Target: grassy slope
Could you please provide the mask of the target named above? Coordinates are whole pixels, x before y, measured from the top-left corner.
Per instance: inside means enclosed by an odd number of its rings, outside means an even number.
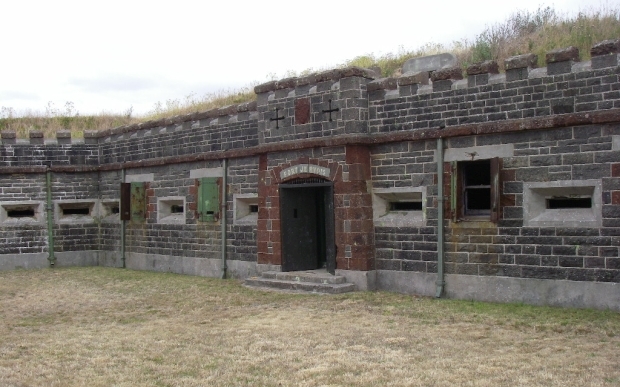
[[[399,52],[378,57],[371,54],[360,56],[341,64],[341,66],[380,67],[384,76],[398,75],[403,63],[410,58],[445,52],[451,52],[455,54],[463,68],[472,63],[490,59],[496,60],[502,68],[504,59],[512,56],[527,53],[538,54],[539,66],[545,66],[545,53],[553,49],[573,46],[578,47],[583,60],[588,60],[591,45],[606,39],[617,39],[620,35],[620,8],[603,7],[571,17],[563,16],[551,8],[540,8],[534,12],[519,11],[502,23],[488,26],[471,42],[464,40],[454,42],[448,46],[437,44],[428,44],[415,50]],[[56,131],[64,129],[71,130],[74,137],[81,137],[84,130],[102,130],[124,125],[199,111],[250,101],[256,99],[251,86],[242,89],[211,94],[200,97],[189,95],[184,100],[174,99],[156,103],[153,110],[144,116],[132,116],[130,111],[123,114],[102,114],[94,116],[80,116],[74,111],[72,102],[67,102],[63,111],[48,107],[45,113],[15,117],[11,108],[3,108],[0,112],[0,130],[16,130],[20,138],[26,138],[29,130],[44,130],[46,137],[54,137]],[[287,75],[297,75],[294,71]]]

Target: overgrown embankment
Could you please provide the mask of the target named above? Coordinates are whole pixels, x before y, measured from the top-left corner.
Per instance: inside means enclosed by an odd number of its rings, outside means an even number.
[[[357,66],[362,67],[379,67],[383,76],[398,76],[404,62],[411,58],[446,52],[453,52],[463,68],[472,63],[488,60],[497,60],[501,70],[505,58],[526,53],[538,54],[539,66],[545,66],[545,54],[552,49],[574,46],[580,50],[582,60],[589,60],[591,45],[607,39],[617,39],[620,35],[620,8],[602,7],[570,16],[563,15],[551,7],[541,8],[533,12],[519,11],[513,14],[503,22],[488,26],[472,41],[460,40],[448,45],[430,43],[413,50],[405,50],[380,56],[370,54],[359,56],[339,65],[341,67]],[[255,99],[252,85],[238,90],[231,90],[199,96],[192,94],[182,99],[174,99],[155,103],[153,110],[142,116],[133,115],[131,109],[121,114],[103,113],[96,115],[83,116],[78,113],[72,102],[66,102],[64,109],[56,109],[50,102],[43,113],[33,112],[18,115],[9,107],[3,107],[0,111],[0,130],[16,130],[18,137],[26,138],[29,131],[36,130],[44,131],[46,137],[53,137],[58,130],[71,130],[73,137],[81,137],[84,130],[102,130],[124,125],[217,108],[232,104],[247,102]],[[291,71],[285,75],[289,76],[304,75],[313,72],[312,68],[301,72]]]

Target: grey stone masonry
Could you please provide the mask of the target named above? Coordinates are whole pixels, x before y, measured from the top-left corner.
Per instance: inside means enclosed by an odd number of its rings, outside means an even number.
[[[598,69],[607,67],[618,66],[618,55],[620,52],[620,39],[615,40],[606,40],[597,44],[592,47],[590,52],[592,58],[591,63],[592,69]]]
[[[374,72],[365,69],[353,68],[333,70],[298,78],[291,78],[266,83],[255,87],[257,98],[259,144],[265,144],[284,141],[290,141],[350,134],[367,133],[368,103],[366,95],[367,85],[374,77]]]
[[[58,131],[55,141],[34,130],[22,139],[13,130],[0,132],[0,270],[45,265],[51,239],[47,229],[47,214],[52,215],[53,249],[67,259],[58,265],[82,264],[121,265],[121,240],[125,241],[126,267],[202,275],[222,275],[222,249],[235,277],[249,276],[261,271],[286,269],[288,258],[282,242],[283,184],[318,184],[323,195],[324,214],[325,230],[333,228],[335,248],[325,246],[328,263],[361,283],[361,288],[414,289],[421,294],[434,294],[440,261],[438,228],[443,226],[447,295],[482,300],[490,287],[497,290],[495,299],[553,304],[554,294],[567,289],[580,301],[569,305],[619,308],[620,269],[620,40],[607,40],[591,47],[592,61],[581,62],[576,47],[550,51],[545,57],[546,67],[536,68],[538,59],[533,53],[506,59],[503,74],[493,61],[472,64],[465,69],[454,66],[449,55],[414,60],[401,77],[377,78],[377,71],[353,67],[276,80],[255,86],[256,101],[94,132],[85,130],[83,140],[73,139],[69,131]],[[585,288],[613,303],[591,303],[578,293]],[[120,221],[121,196],[133,206],[130,220]],[[528,294],[507,296],[506,286],[524,286]],[[51,181],[52,206],[46,204],[48,174]]]
[[[555,75],[567,73],[571,73],[572,66],[574,63],[579,61],[579,50],[575,47],[572,46],[567,48],[554,50],[546,54],[547,72],[548,75]]]
[[[504,62],[504,66],[506,73],[506,81],[509,82],[520,80],[527,79],[532,68],[537,68],[538,56],[534,54],[525,54],[523,55],[516,56],[508,58]]]

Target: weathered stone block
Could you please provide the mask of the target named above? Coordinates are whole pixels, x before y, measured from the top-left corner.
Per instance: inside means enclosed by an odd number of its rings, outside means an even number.
[[[487,60],[489,61],[480,62],[472,64],[467,67],[466,72],[468,76],[472,75],[489,74],[499,74],[499,67],[496,61],[491,61]]]
[[[459,67],[453,67],[451,68],[446,68],[437,70],[431,73],[431,79],[433,82],[445,80],[459,80],[463,79],[462,69]]]
[[[380,90],[396,90],[398,86],[396,78],[382,78],[368,83],[367,88],[368,92]]]

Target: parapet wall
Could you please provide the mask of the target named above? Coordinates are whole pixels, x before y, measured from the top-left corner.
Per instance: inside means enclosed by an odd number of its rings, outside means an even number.
[[[612,121],[617,118],[615,109],[620,108],[620,98],[618,70],[620,43],[611,40],[599,43],[591,49],[592,61],[580,62],[578,50],[574,47],[551,51],[546,56],[547,68],[536,68],[537,58],[533,53],[510,58],[503,63],[507,73],[499,74],[497,63],[490,61],[470,65],[466,70],[466,79],[461,68],[443,68],[430,72],[407,73],[398,78],[377,78],[372,70],[357,68],[336,69],[297,78],[288,78],[256,86],[257,101],[96,132],[86,131],[84,141],[73,141],[68,131],[58,131],[56,141],[44,140],[42,132],[31,130],[28,140],[17,140],[15,132],[3,131],[0,140],[3,166],[88,165],[114,165],[117,169],[123,164],[165,159],[172,162],[179,157],[210,153],[222,156],[231,151],[255,148],[261,153],[260,147],[269,144],[314,139],[356,138],[360,142],[373,143],[372,135],[394,132],[406,132],[419,139],[479,133],[485,128],[511,131],[525,126],[522,119],[537,119],[537,128]],[[555,117],[562,118],[543,122],[538,119]]]

